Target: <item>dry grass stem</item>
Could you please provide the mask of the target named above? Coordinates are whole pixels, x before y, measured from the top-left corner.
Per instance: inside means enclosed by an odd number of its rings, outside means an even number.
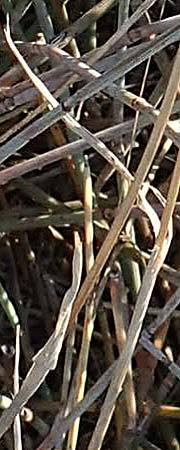
[[[3,413],[0,424],[0,437],[4,434],[11,424],[13,420],[27,401],[33,395],[44,380],[50,370],[54,370],[56,366],[63,342],[72,308],[72,305],[76,298],[80,283],[82,268],[82,245],[77,232],[76,232],[75,239],[75,246],[73,262],[73,273],[72,284],[70,288],[66,293],[61,306],[55,329],[53,333],[48,340],[44,347],[34,356],[33,361],[34,361],[23,383],[19,392],[12,402],[8,410]]]
[[[122,388],[123,383],[141,330],[142,325],[148,306],[153,288],[159,271],[167,254],[172,238],[172,215],[180,185],[179,169],[180,161],[180,153],[179,151],[168,195],[167,203],[163,213],[160,230],[150,259],[144,276],[141,288],[128,332],[127,341],[124,350],[119,359],[115,374],[111,383],[93,435],[87,450],[100,449],[114,410],[115,402]],[[162,136],[164,130],[174,102],[177,93],[179,82],[180,58],[180,48],[177,53],[175,62],[172,71],[167,90],[163,101],[160,114],[157,120],[147,146],[146,149],[153,151],[152,143],[156,149],[160,141],[157,132]],[[138,172],[145,162],[142,157]],[[150,162],[150,155],[147,155]],[[134,183],[135,186],[138,175]]]

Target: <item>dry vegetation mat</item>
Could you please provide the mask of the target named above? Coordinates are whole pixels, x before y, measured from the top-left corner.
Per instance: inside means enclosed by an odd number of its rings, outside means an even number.
[[[0,5],[0,305],[0,449],[15,450],[180,450],[180,445],[180,325],[180,97],[180,2],[173,0],[1,0]]]

